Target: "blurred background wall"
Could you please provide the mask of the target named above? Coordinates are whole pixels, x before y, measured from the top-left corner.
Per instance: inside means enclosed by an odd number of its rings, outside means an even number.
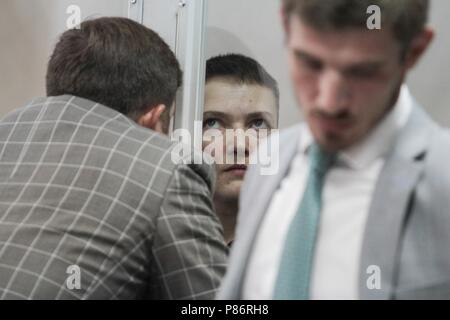
[[[34,97],[45,95],[45,72],[48,59],[60,33],[66,29],[66,21],[69,16],[66,12],[68,5],[75,4],[81,8],[82,19],[99,16],[127,16],[128,0],[0,0],[0,116],[17,107],[22,106]],[[279,1],[269,0],[208,0],[207,58],[222,53],[237,52],[252,56],[261,62],[279,82],[281,91],[281,111],[280,124],[282,128],[288,126],[299,120],[301,116],[293,95],[287,69],[279,11]],[[437,36],[430,50],[409,78],[409,84],[414,95],[419,101],[439,123],[450,127],[450,0],[432,0],[431,23],[437,31]],[[174,23],[172,17],[168,17],[167,22]]]
[[[45,81],[46,65],[60,33],[66,30],[66,22],[70,15],[65,12],[70,5],[78,5],[81,10],[82,19],[99,16],[127,16],[127,0],[4,0],[0,0],[0,115],[2,116],[8,112],[27,103],[36,96],[45,96]]]

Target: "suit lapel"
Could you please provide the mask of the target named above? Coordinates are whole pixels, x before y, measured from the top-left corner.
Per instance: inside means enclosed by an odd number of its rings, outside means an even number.
[[[248,263],[262,222],[264,218],[273,196],[276,191],[289,170],[292,160],[298,149],[300,134],[300,126],[295,126],[280,136],[280,150],[279,169],[275,175],[270,175],[258,179],[251,179],[259,185],[248,186],[249,190],[257,191],[258,195],[254,195],[252,203],[247,205],[244,211],[251,211],[251,214],[243,214],[240,209],[240,214],[243,218],[239,223],[246,231],[237,233],[241,236],[240,242],[241,246],[239,250],[240,258],[235,261],[240,261],[238,274],[240,275],[239,284],[237,289],[239,298],[241,297],[242,291],[243,280],[247,271]]]
[[[380,174],[374,193],[365,230],[361,254],[359,290],[361,299],[390,299],[394,297],[399,254],[404,224],[407,214],[410,210],[411,201],[416,187],[424,167],[424,158],[426,154],[427,146],[434,124],[422,110],[416,106],[413,111],[407,124],[400,134],[395,146],[386,161],[385,165]],[[376,286],[378,276],[380,276],[380,287]]]
[[[416,185],[422,169],[421,163],[414,163],[405,159],[392,159],[385,167],[381,174],[375,191],[366,226],[362,251],[360,278],[360,294],[362,299],[387,299],[391,298],[394,284],[396,261],[397,254],[401,237],[403,223],[413,191]],[[371,287],[371,283],[377,275],[378,271],[381,278],[381,288],[375,288]]]

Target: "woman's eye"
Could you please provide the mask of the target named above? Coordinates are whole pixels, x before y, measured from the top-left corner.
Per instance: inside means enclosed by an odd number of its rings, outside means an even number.
[[[206,119],[204,122],[203,127],[206,129],[219,129],[220,127],[220,122],[216,119]]]
[[[258,129],[268,129],[268,126],[265,120],[261,119],[255,119],[251,124],[251,128]]]

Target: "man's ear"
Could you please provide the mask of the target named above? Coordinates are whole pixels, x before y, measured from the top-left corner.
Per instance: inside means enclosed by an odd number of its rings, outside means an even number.
[[[139,125],[158,132],[161,133],[165,133],[163,132],[162,131],[162,127],[160,123],[161,116],[164,111],[165,111],[166,107],[165,105],[161,104],[152,108],[138,119],[137,122]]]
[[[430,45],[434,37],[434,31],[431,27],[427,26],[422,33],[414,38],[411,43],[406,54],[405,60],[405,64],[408,69],[413,68],[426,51]]]

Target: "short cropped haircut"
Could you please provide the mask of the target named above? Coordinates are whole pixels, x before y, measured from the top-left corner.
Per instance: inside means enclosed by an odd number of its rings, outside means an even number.
[[[278,85],[275,79],[266,71],[264,67],[255,60],[246,56],[238,54],[228,54],[224,55],[220,55],[209,59],[206,64],[206,82],[216,77],[223,77],[237,83],[248,84],[252,85],[253,84],[259,85],[271,89],[276,99],[277,107],[279,109],[279,99],[280,97]]]
[[[415,37],[423,31],[428,19],[429,7],[429,0],[282,0],[284,14],[288,18],[295,14],[301,21],[319,30],[331,30],[342,29],[351,27],[362,28],[366,28],[368,16],[367,11],[368,7],[372,5],[378,5],[381,10],[382,28],[386,27],[391,29],[395,37],[403,47],[407,47]]]
[[[49,61],[46,79],[47,96],[56,96],[70,94],[102,104],[115,110],[135,120],[153,107],[163,103],[169,109],[175,98],[176,92],[181,84],[182,75],[178,61],[169,47],[156,33],[144,26],[129,19],[116,17],[109,17],[85,21],[81,24],[79,29],[69,30],[62,34]]]

